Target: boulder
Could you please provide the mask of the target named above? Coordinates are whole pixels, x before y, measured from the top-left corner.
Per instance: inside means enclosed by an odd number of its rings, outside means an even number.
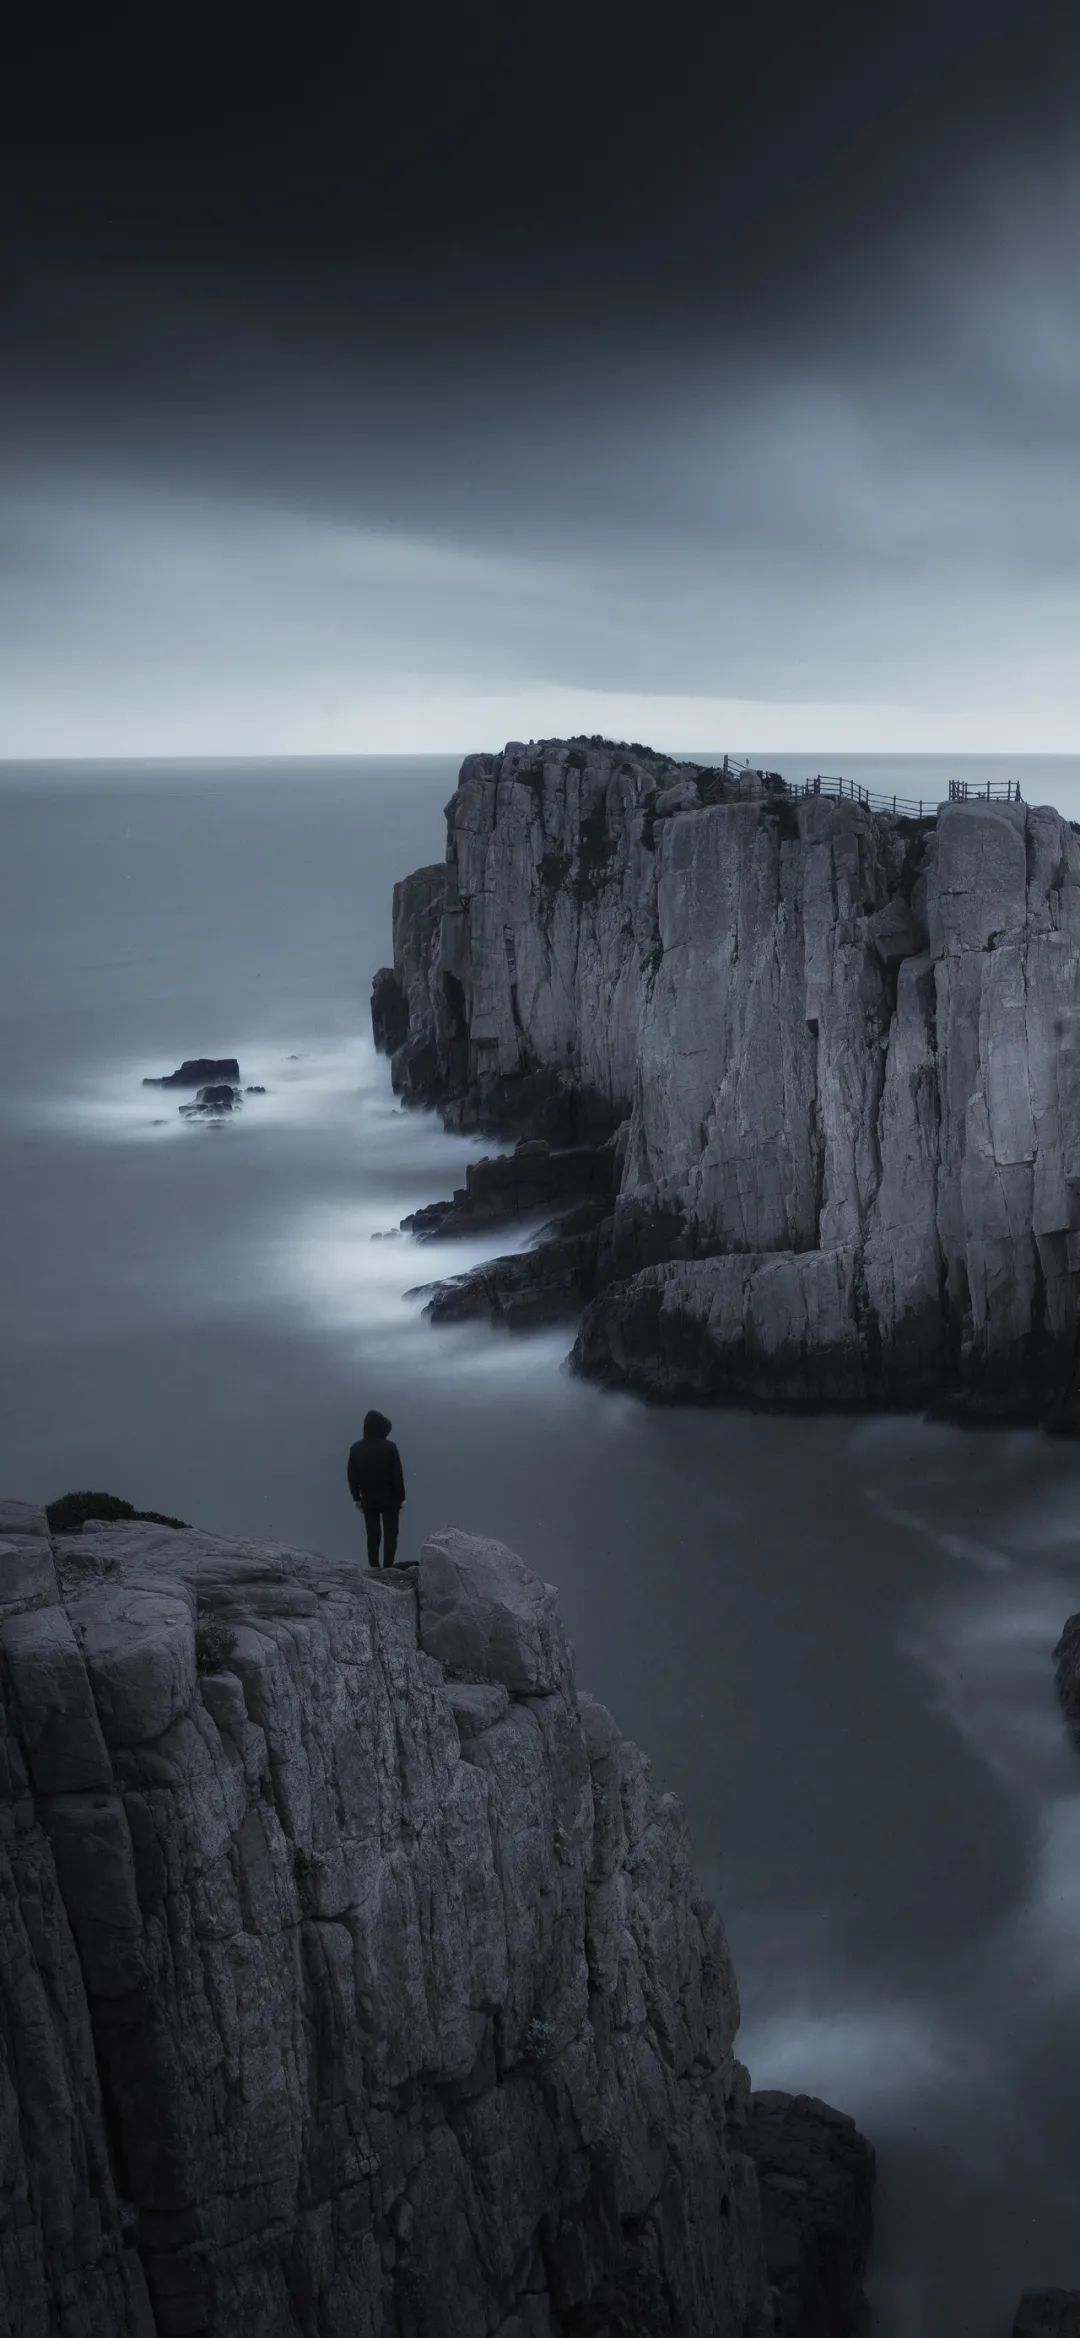
[[[657,795],[653,809],[655,817],[662,818],[681,812],[697,810],[701,804],[701,796],[697,785],[692,779],[684,779],[660,790]]]
[[[573,1670],[572,1655],[559,1617],[556,1592],[501,1542],[447,1529],[426,1540],[419,1560],[419,1622],[421,1646],[452,1673],[474,1681],[500,1683],[516,1696],[541,1696],[565,1691]]]

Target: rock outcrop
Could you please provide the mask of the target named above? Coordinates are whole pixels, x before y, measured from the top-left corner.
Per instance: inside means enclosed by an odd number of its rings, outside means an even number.
[[[578,1690],[554,1592],[501,1546],[447,1531],[427,1543],[418,1566],[375,1575],[309,1554],[130,1519],[51,1538],[43,1513],[12,1503],[0,1509],[0,2155],[0,2330],[27,2338],[474,2338],[762,2338],[779,2326],[766,2270],[747,2078],[733,2054],[738,2002],[722,1926],[694,1883],[681,1814],[603,1708]]]
[[[758,2175],[769,2279],[777,2295],[777,2331],[803,2338],[864,2338],[870,2327],[862,2279],[871,2240],[875,2161],[873,2151],[850,2118],[814,2098],[769,2090],[753,2094],[747,2143]]]
[[[617,1129],[619,1181],[600,1283],[575,1353],[582,1369],[661,1395],[863,1405],[935,1405],[977,1415],[1076,1423],[1080,1182],[1080,835],[1054,810],[986,800],[944,805],[936,816],[912,821],[824,795],[795,799],[767,778],[750,790],[725,775],[596,742],[544,742],[466,758],[448,813],[448,858],[395,889],[395,968],[379,977],[409,1020],[391,1063],[400,1094],[437,1105],[451,1125],[538,1131],[563,1144]]]
[[[158,1077],[144,1077],[142,1084],[159,1087],[198,1088],[208,1084],[227,1083],[234,1087],[241,1080],[237,1058],[217,1059],[185,1059],[174,1072]]]
[[[554,1151],[545,1139],[523,1139],[511,1153],[468,1163],[465,1184],[447,1201],[433,1203],[401,1220],[402,1229],[424,1240],[467,1235],[492,1227],[503,1227],[557,1206],[568,1208],[590,1197],[613,1204],[615,1183],[615,1155],[612,1146],[579,1146]]]
[[[180,1114],[188,1117],[219,1118],[240,1108],[242,1099],[240,1089],[227,1082],[216,1082],[199,1088],[194,1102],[178,1107]]]

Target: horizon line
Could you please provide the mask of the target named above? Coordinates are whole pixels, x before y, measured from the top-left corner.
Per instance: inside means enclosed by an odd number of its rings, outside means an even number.
[[[202,750],[184,754],[149,753],[59,754],[0,754],[0,769],[32,766],[103,767],[156,765],[185,766],[202,763],[235,764],[349,763],[458,759],[477,753],[501,753],[509,741],[497,749],[448,747],[415,749],[298,750],[279,752]],[[1014,762],[1018,760],[1080,762],[1080,744],[1074,750],[1017,748],[1009,751],[950,748],[805,748],[768,750],[778,761],[822,755],[873,760]],[[650,751],[680,762],[706,762],[733,750],[655,748]],[[574,740],[591,734],[547,733],[522,742],[529,745],[564,739]],[[628,747],[636,742],[604,739],[606,744]]]

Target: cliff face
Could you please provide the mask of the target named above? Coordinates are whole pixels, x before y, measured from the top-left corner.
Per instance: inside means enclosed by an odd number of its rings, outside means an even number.
[[[773,2325],[747,2119],[747,2080],[733,2053],[737,2000],[722,1927],[694,1884],[681,1815],[602,1707],[578,1692],[553,1593],[502,1547],[446,1532],[427,1544],[419,1567],[382,1577],[306,1554],[141,1523],[101,1526],[50,1543],[42,1514],[8,1503],[0,1517],[0,1660],[3,1682],[0,1944],[0,2331],[38,2338],[562,2338],[761,2338]],[[805,2109],[770,2151],[805,2150]]]
[[[393,1058],[395,1084],[463,1123],[566,1129],[586,1102],[596,1123],[618,1124],[619,1192],[602,1257],[602,1291],[585,1316],[576,1354],[584,1368],[661,1393],[854,1403],[952,1402],[973,1412],[1071,1416],[1075,1403],[1080,1198],[1080,838],[1054,810],[979,802],[944,806],[934,820],[906,821],[822,796],[795,801],[767,785],[748,800],[721,776],[610,748],[550,742],[467,759],[450,807],[440,915],[426,870],[424,929],[398,888],[394,995],[407,998],[408,1032]]]

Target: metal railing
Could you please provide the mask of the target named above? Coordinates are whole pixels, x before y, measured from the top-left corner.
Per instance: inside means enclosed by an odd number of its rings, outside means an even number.
[[[935,817],[942,804],[942,798],[915,799],[873,790],[840,775],[818,773],[799,782],[782,779],[779,774],[767,772],[742,758],[724,757],[723,775],[746,787],[748,792],[783,792],[798,799],[818,794],[851,801],[863,808],[892,814],[896,817],[921,820]],[[1009,779],[978,782],[952,778],[949,782],[948,802],[984,801],[1022,803],[1020,781]]]
[[[880,791],[872,791],[861,784],[836,775],[817,774],[800,783],[785,782],[789,792],[799,796],[823,794],[852,801],[867,809],[889,812],[898,817],[920,819],[932,817],[940,807],[940,799],[910,799]]]
[[[954,802],[975,801],[999,801],[1019,803],[1023,801],[1019,781],[1007,780],[989,780],[983,783],[976,783],[965,780],[954,779],[949,781],[949,800]]]

